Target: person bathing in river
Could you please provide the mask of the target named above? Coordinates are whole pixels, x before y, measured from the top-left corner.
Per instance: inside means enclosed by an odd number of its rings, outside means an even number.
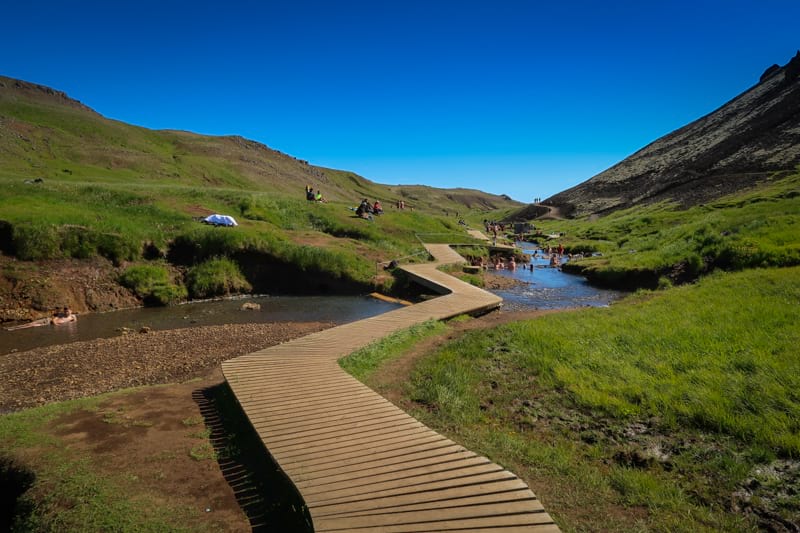
[[[72,312],[70,308],[65,306],[60,313],[56,313],[52,319],[52,324],[57,325],[73,322],[77,321],[77,316]]]
[[[52,324],[54,325],[58,325],[77,321],[77,316],[67,307],[65,307],[60,310],[54,312],[52,317],[46,317],[24,324],[5,328],[9,331],[28,328],[44,326]]]

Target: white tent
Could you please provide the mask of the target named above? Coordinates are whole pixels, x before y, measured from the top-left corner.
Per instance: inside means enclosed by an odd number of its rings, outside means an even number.
[[[238,224],[233,217],[226,215],[214,214],[203,219],[204,223],[213,225],[218,226],[238,226]]]

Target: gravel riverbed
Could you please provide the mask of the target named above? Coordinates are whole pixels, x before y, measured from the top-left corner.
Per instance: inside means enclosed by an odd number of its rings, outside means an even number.
[[[0,356],[0,414],[53,402],[89,396],[129,387],[178,382],[200,374],[228,359],[262,349],[301,336],[334,326],[327,322],[286,322],[282,323],[222,325],[127,334],[116,337],[46,347]]]

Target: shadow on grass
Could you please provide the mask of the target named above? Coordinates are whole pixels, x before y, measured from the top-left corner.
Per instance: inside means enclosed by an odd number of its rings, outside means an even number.
[[[30,515],[32,508],[30,502],[25,500],[23,495],[33,484],[35,480],[35,474],[9,457],[0,457],[0,531],[10,531],[13,523],[24,523],[26,518]]]
[[[303,500],[296,488],[275,462],[245,416],[227,384],[222,384],[194,391],[192,395],[202,415],[223,476],[234,491],[236,499],[248,518],[254,531],[261,532],[274,531],[313,532],[310,516]]]

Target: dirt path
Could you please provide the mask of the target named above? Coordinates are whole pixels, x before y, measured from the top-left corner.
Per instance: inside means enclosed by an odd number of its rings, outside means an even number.
[[[536,204],[545,207],[548,209],[548,213],[537,217],[539,219],[552,219],[557,220],[564,219],[562,212],[560,207],[556,206],[551,206],[543,204]]]

